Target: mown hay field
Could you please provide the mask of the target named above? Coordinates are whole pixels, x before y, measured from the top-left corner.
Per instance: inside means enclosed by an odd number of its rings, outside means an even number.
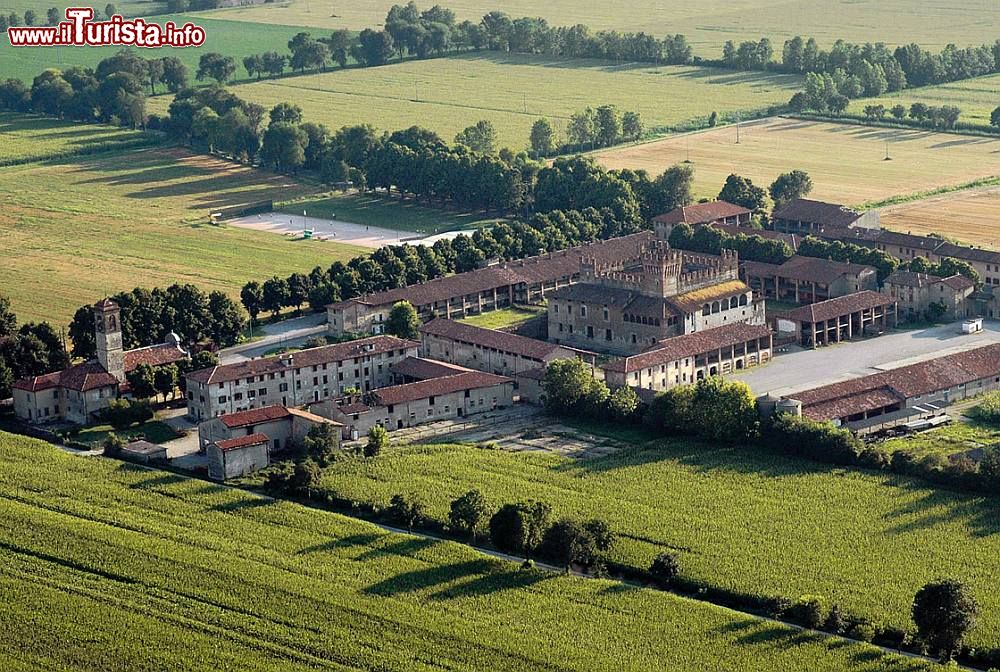
[[[171,20],[178,26],[190,21],[206,30],[206,43],[200,47],[148,49],[138,55],[147,58],[173,56],[180,58],[188,67],[191,84],[197,83],[194,78],[201,55],[210,52],[216,52],[235,57],[238,67],[236,79],[248,77],[241,63],[244,56],[269,51],[288,52],[287,42],[297,33],[307,29],[295,26],[231,21],[220,18],[209,18],[199,14],[149,16],[142,13],[141,7],[129,4],[118,7],[127,14],[138,14],[151,21],[162,25]],[[0,42],[0,72],[3,78],[18,78],[30,84],[34,77],[49,68],[65,69],[71,66],[94,67],[103,59],[114,55],[121,47],[12,47],[4,34]],[[53,6],[77,6],[68,0],[29,0],[39,15],[38,24],[45,25],[46,9]],[[16,10],[19,15],[29,6],[18,1]],[[103,16],[105,2],[98,7]],[[1,0],[9,3],[14,0]]]
[[[917,672],[933,666],[663,593],[602,580],[589,580],[519,568],[454,543],[390,533],[364,522],[112,460],[71,456],[36,440],[0,433],[0,516],[0,593],[5,597],[0,616],[0,667],[6,670],[146,671],[150,670],[296,672],[310,670],[564,670],[789,671]]]
[[[80,154],[88,154],[125,148],[133,144],[146,144],[158,142],[157,137],[143,132],[103,125],[80,123],[70,123],[52,117],[14,114],[0,112],[0,166],[23,162]]]
[[[173,148],[157,148],[82,157],[67,161],[35,163],[0,168],[0,292],[9,296],[21,321],[48,320],[57,326],[67,324],[79,306],[131,287],[191,282],[206,291],[220,289],[236,297],[246,281],[303,271],[367,252],[362,248],[331,242],[292,240],[270,233],[209,224],[209,213],[218,208],[263,200],[306,196],[318,189],[286,177]]]
[[[979,624],[968,640],[971,646],[1000,647],[1000,596],[994,586],[1000,567],[1000,515],[995,498],[966,496],[930,487],[921,481],[823,465],[775,454],[756,454],[744,449],[717,448],[678,441],[656,441],[605,457],[579,460],[548,454],[516,453],[465,446],[419,446],[394,449],[378,459],[338,462],[324,472],[323,487],[348,500],[386,505],[395,493],[420,493],[434,518],[446,522],[450,500],[475,487],[495,506],[533,498],[550,503],[556,516],[601,517],[621,536],[613,560],[645,570],[657,553],[676,551],[683,577],[709,586],[743,594],[796,599],[803,595],[819,595],[850,613],[883,625],[911,630],[910,609],[915,592],[926,582],[945,575],[968,582],[981,607]]]
[[[1000,188],[962,190],[961,191],[889,207],[881,211],[881,221],[883,226],[890,229],[917,234],[936,233],[968,243],[1000,250]]]
[[[616,65],[605,61],[483,53],[393,64],[376,68],[338,70],[238,85],[231,88],[240,97],[270,107],[283,101],[301,105],[306,120],[322,123],[333,129],[350,124],[369,123],[380,129],[393,131],[416,124],[437,132],[449,143],[460,130],[484,118],[492,122],[498,133],[498,145],[519,150],[528,147],[531,126],[538,118],[549,117],[564,138],[570,115],[588,106],[615,104],[622,110],[640,111],[647,129],[690,125],[702,128],[713,110],[725,117],[737,112],[749,113],[785,103],[802,84],[800,76],[742,73],[691,66]],[[165,111],[170,98],[159,97],[148,102],[152,111]]]
[[[485,13],[499,9],[515,17],[542,16],[552,25],[588,24],[592,29],[614,29],[625,32],[644,31],[660,37],[666,34],[684,33],[692,43],[698,56],[717,57],[725,40],[757,39],[769,35],[779,52],[783,41],[795,35],[813,36],[827,47],[839,38],[858,42],[917,43],[939,49],[951,41],[959,45],[991,43],[996,39],[995,22],[989,19],[997,9],[993,0],[966,0],[960,3],[946,3],[935,0],[708,0],[696,3],[664,2],[660,0],[551,0],[541,3],[536,0],[448,0],[438,3],[454,10],[459,19],[479,20]],[[211,16],[258,22],[354,29],[382,27],[387,11],[398,0],[366,0],[362,2],[338,2],[332,6],[315,0],[279,0],[274,3],[214,11]],[[423,9],[436,3],[431,0],[417,3]]]
[[[615,148],[595,154],[595,158],[608,168],[642,168],[654,174],[690,158],[695,172],[695,191],[698,196],[716,197],[729,173],[738,173],[765,187],[779,174],[795,169],[807,170],[815,186],[809,197],[855,206],[942,187],[958,186],[981,178],[1000,176],[1000,139],[939,133],[921,130],[882,128],[782,118],[773,118],[740,124],[738,145],[736,125],[670,138],[634,146]],[[887,149],[892,160],[885,161]]]
[[[956,106],[961,109],[960,122],[984,125],[989,125],[992,111],[1000,106],[1000,75],[992,75],[933,86],[908,89],[878,98],[853,101],[848,109],[850,113],[863,114],[865,106],[882,103],[887,109],[901,103],[908,109],[912,103],[923,103],[930,106]]]

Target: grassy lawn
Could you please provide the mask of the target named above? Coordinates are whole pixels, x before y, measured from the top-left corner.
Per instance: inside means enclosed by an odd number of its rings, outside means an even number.
[[[626,32],[644,31],[659,36],[681,32],[693,43],[697,55],[716,58],[725,40],[758,39],[765,34],[771,38],[779,54],[784,40],[796,35],[813,36],[826,48],[838,38],[859,42],[917,43],[939,49],[951,41],[963,47],[969,44],[992,43],[996,37],[995,25],[987,18],[995,6],[987,0],[958,3],[942,3],[935,0],[711,0],[697,3],[667,3],[660,0],[552,0],[542,3],[532,0],[451,0],[441,4],[454,10],[459,19],[479,20],[485,13],[499,8],[513,16],[542,16],[552,25],[586,24],[593,29],[615,29]],[[250,21],[358,29],[383,25],[387,10],[398,0],[369,0],[352,3],[336,3],[334,12],[313,0],[279,0],[275,3],[215,11],[211,15]],[[435,3],[417,3],[422,9]]]
[[[154,420],[122,430],[115,430],[109,425],[98,425],[85,428],[75,439],[81,442],[97,446],[103,443],[109,434],[115,433],[127,441],[141,438],[152,443],[161,443],[178,438],[178,434],[169,426],[159,420]]]
[[[796,598],[805,594],[819,594],[849,612],[885,625],[911,629],[909,614],[914,593],[927,581],[943,576],[960,578],[971,586],[981,606],[980,623],[968,642],[975,646],[1000,646],[1000,596],[994,588],[1000,565],[1000,516],[995,498],[964,496],[926,486],[920,481],[851,469],[841,469],[777,455],[664,440],[646,444],[639,439],[631,448],[607,457],[581,460],[546,454],[513,453],[462,446],[419,446],[394,449],[376,460],[347,460],[326,470],[322,485],[346,499],[385,505],[396,493],[418,493],[427,501],[431,517],[446,521],[450,500],[473,488],[481,490],[494,508],[508,502],[538,499],[552,504],[555,515],[599,516],[622,537],[614,552],[617,561],[645,569],[658,552],[677,551],[684,577],[739,593]]]
[[[215,208],[273,198],[287,198],[314,193],[314,188],[282,176],[175,149],[155,149],[92,156],[65,162],[37,163],[0,169],[0,292],[9,295],[21,321],[48,320],[59,327],[68,323],[77,307],[109,294],[135,287],[191,282],[206,290],[221,289],[237,298],[240,287],[249,280],[303,271],[365,253],[364,249],[332,242],[294,241],[270,233],[208,224],[208,213]]]
[[[493,311],[470,317],[465,318],[463,322],[479,327],[491,329],[503,329],[517,326],[546,313],[546,308],[538,306],[518,306],[509,308]]]
[[[655,174],[690,157],[695,171],[694,190],[697,196],[716,197],[729,173],[736,172],[765,187],[781,173],[800,168],[810,174],[814,185],[810,198],[854,205],[937,188],[962,184],[984,177],[1000,175],[1000,165],[995,158],[1000,150],[1000,139],[960,136],[917,130],[904,130],[779,118],[745,123],[740,128],[740,143],[736,144],[736,128],[732,126],[597,153],[596,158],[608,168],[643,168]],[[892,161],[884,161],[887,145]]]
[[[961,108],[960,122],[989,125],[991,112],[1000,104],[1000,75],[989,75],[935,86],[921,87],[889,94],[877,99],[868,99],[853,101],[848,109],[851,113],[862,114],[865,106],[873,104],[883,104],[887,109],[901,103],[908,109],[912,103],[922,103],[932,106],[952,105]]]
[[[258,672],[304,672],[314,670],[381,670],[399,672],[440,670],[518,672],[533,670],[725,672],[810,670],[817,672],[915,672],[932,666],[859,645],[800,631],[709,605],[637,587],[518,568],[456,544],[391,533],[361,521],[102,458],[78,458],[27,438],[0,433],[0,517],[0,593],[5,597],[0,616],[0,668],[12,670],[42,669],[99,672],[254,670]]]
[[[171,49],[169,55],[178,57],[188,66],[190,82],[195,83],[194,77],[201,55],[211,51],[235,57],[238,67],[236,79],[248,77],[241,63],[244,56],[269,51],[288,52],[287,43],[295,34],[306,29],[293,25],[272,25],[261,23],[248,23],[208,17],[199,14],[148,16],[135,4],[118,5],[127,14],[139,14],[158,24],[174,21],[178,25],[191,22],[204,28],[206,32],[206,43],[200,47]],[[0,72],[6,77],[18,78],[30,83],[34,77],[47,68],[67,68],[74,65],[93,67],[101,60],[115,54],[120,47],[93,47],[13,48],[4,35],[0,42]],[[16,10],[20,16],[29,5],[34,5],[43,25],[47,8],[54,6],[79,6],[67,0],[9,0],[0,0],[0,4],[12,7],[4,13]],[[140,54],[148,58],[164,54]],[[99,5],[102,15],[105,5]],[[140,3],[148,6],[154,3]]]
[[[74,154],[90,154],[108,150],[120,149],[134,143],[149,143],[157,141],[157,137],[143,132],[97,124],[74,123],[43,116],[13,114],[0,112],[0,144],[3,148],[0,158],[0,165],[68,156]]]
[[[738,111],[745,113],[784,103],[803,85],[800,76],[742,73],[691,66],[661,66],[613,63],[605,61],[480,53],[440,59],[417,60],[375,68],[341,70],[239,85],[232,90],[241,97],[269,107],[287,100],[302,106],[305,118],[334,128],[367,122],[382,130],[396,130],[416,124],[430,128],[450,142],[458,132],[484,118],[492,122],[498,132],[498,145],[519,149],[527,148],[531,126],[539,117],[549,117],[563,136],[571,114],[586,107],[612,103],[624,110],[640,111],[647,129],[704,124],[713,110],[724,117]],[[166,109],[169,100],[162,97],[150,102],[153,109]]]
[[[281,212],[300,215],[304,209],[309,216],[367,225],[394,230],[411,231],[430,235],[453,230],[478,228],[495,223],[497,218],[484,218],[481,213],[465,213],[422,206],[411,200],[401,200],[351,191],[326,193],[321,196],[284,204],[276,209]]]
[[[890,454],[899,451],[905,451],[918,456],[933,455],[948,457],[965,453],[972,450],[984,448],[1000,444],[1000,429],[975,420],[970,417],[965,417],[946,426],[904,437],[894,438],[877,445],[878,449]]]

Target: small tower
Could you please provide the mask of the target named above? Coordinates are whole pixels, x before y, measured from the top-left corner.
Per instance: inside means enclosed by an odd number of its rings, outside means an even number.
[[[96,350],[98,361],[106,371],[123,383],[125,379],[125,370],[124,355],[120,319],[120,307],[113,301],[106,298],[94,305]]]

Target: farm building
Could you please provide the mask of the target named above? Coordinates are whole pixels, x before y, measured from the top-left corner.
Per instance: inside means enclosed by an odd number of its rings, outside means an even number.
[[[649,231],[587,244],[547,254],[494,265],[409,286],[345,300],[327,307],[328,333],[334,336],[349,334],[382,334],[392,304],[404,300],[413,304],[423,322],[435,317],[458,318],[509,307],[515,304],[534,304],[543,300],[551,291],[577,282],[581,258],[586,257],[596,258],[602,263],[612,263],[635,256],[644,244],[653,238]]]
[[[478,371],[470,371],[377,390],[368,394],[325,401],[311,406],[310,410],[319,415],[330,418],[342,424],[344,438],[357,438],[365,435],[376,423],[390,431],[432,422],[468,416],[512,405],[514,382],[511,378]]]
[[[975,282],[959,274],[945,278],[907,271],[896,271],[886,278],[880,291],[897,301],[899,311],[903,320],[921,320],[929,317],[941,319],[954,320],[969,316],[972,310],[970,299],[975,290]]]
[[[209,477],[213,479],[222,481],[243,476],[266,467],[270,464],[269,451],[269,438],[263,434],[250,434],[228,439],[216,441],[209,443],[206,449]]]
[[[662,391],[678,385],[690,384],[710,376],[727,374],[769,362],[772,352],[772,333],[766,325],[735,323],[724,326],[662,340],[645,352],[615,360],[601,366],[608,386],[613,389],[627,385],[641,389]]]
[[[548,338],[553,342],[618,355],[638,353],[665,338],[712,328],[735,322],[764,324],[763,302],[754,301],[751,289],[738,278],[738,259],[735,252],[725,250],[722,256],[706,255],[674,250],[661,240],[645,247],[640,255],[617,264],[601,264],[592,259],[582,261],[580,282],[552,293],[548,305]]]
[[[797,393],[792,397],[800,403],[803,416],[820,421],[828,420],[855,431],[868,432],[904,423],[917,418],[939,415],[952,403],[1000,388],[1000,343],[987,346]]]
[[[880,229],[879,213],[875,210],[863,213],[852,210],[842,205],[807,199],[798,198],[775,210],[772,216],[772,224],[775,231],[805,235],[818,233],[827,230],[854,229]]]
[[[752,211],[744,207],[724,201],[719,200],[679,207],[667,213],[659,215],[653,218],[654,229],[659,240],[667,240],[675,227],[681,224],[686,224],[692,227],[704,225],[729,225],[737,227],[749,226],[752,216]]]
[[[391,365],[418,354],[419,343],[384,335],[225,365],[219,365],[186,374],[188,415],[197,421],[265,406],[297,406],[341,395],[351,389],[366,391],[392,384]]]
[[[877,290],[877,270],[870,266],[795,255],[780,265],[753,261],[745,261],[741,267],[741,273],[745,281],[754,291],[756,296],[786,302],[800,304],[817,302],[866,290]]]
[[[302,410],[278,405],[273,405],[224,415],[204,421],[198,425],[199,445],[201,449],[206,449],[209,444],[253,434],[260,434],[269,438],[269,452],[274,453],[300,444],[312,428],[321,424],[338,424],[330,420]]]
[[[459,322],[443,319],[435,319],[421,327],[422,353],[428,357],[495,374],[512,376],[527,370],[543,367],[557,359],[578,358],[593,366],[596,358],[594,353],[505,332],[477,327]]]
[[[97,358],[64,370],[19,380],[13,384],[14,411],[19,419],[35,424],[61,421],[85,425],[93,423],[112,400],[130,394],[126,375],[140,365],[161,366],[186,360],[189,354],[180,347],[180,339],[173,333],[169,334],[164,343],[126,351],[123,346],[119,305],[109,299],[103,299],[94,306]]]
[[[451,375],[472,370],[465,367],[442,361],[420,357],[408,357],[402,361],[392,365],[390,369],[393,375],[393,384],[404,384]]]
[[[814,348],[870,335],[877,335],[897,325],[898,318],[896,300],[884,294],[867,290],[802,306],[790,311],[774,311],[773,316],[778,332],[782,334],[791,333],[803,347]]]

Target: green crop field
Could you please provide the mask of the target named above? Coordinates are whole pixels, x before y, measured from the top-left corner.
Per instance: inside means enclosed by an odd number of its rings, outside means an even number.
[[[206,32],[206,43],[200,47],[142,50],[141,56],[149,58],[171,55],[178,57],[187,65],[192,84],[201,54],[209,52],[218,52],[235,58],[237,62],[237,80],[247,76],[242,64],[242,56],[274,50],[286,54],[288,40],[297,33],[307,29],[286,25],[251,24],[217,18],[213,19],[196,14],[151,16],[147,17],[151,22],[163,24],[171,20],[180,26],[189,21],[204,28]],[[119,47],[11,47],[5,34],[0,41],[0,72],[3,78],[14,77],[30,83],[33,77],[49,67],[63,69],[73,66],[95,67],[101,59],[109,57],[118,51]],[[45,14],[42,8],[40,23],[45,23]],[[47,0],[43,0],[43,4],[55,5]],[[74,4],[62,1],[61,5]]]
[[[716,197],[729,173],[739,173],[766,188],[779,174],[795,169],[808,171],[814,185],[810,198],[859,206],[869,202],[941,188],[962,185],[979,179],[1000,176],[1000,139],[937,133],[919,129],[894,129],[781,118],[774,118],[741,124],[739,145],[735,125],[640,144],[608,149],[593,156],[608,168],[644,169],[656,175],[671,165],[690,159],[694,169],[694,190],[699,197]],[[893,222],[893,228],[907,230],[904,222]],[[892,160],[885,161],[887,150]]]
[[[494,507],[530,498],[550,502],[556,515],[601,516],[621,537],[614,560],[645,569],[657,552],[676,550],[684,577],[740,593],[796,599],[805,594],[820,595],[851,613],[884,625],[913,629],[908,617],[914,593],[927,581],[946,575],[969,583],[981,607],[981,618],[968,643],[977,646],[1000,647],[1000,594],[994,588],[1000,565],[1000,513],[995,499],[959,495],[926,486],[919,481],[821,465],[778,455],[661,441],[600,458],[577,460],[553,455],[516,453],[459,446],[420,446],[395,449],[376,460],[346,460],[325,471],[323,486],[345,499],[386,505],[393,494],[419,493],[428,503],[432,517],[446,521],[450,499],[478,487]]]
[[[0,613],[0,667],[6,670],[143,671],[150,670],[296,672],[310,670],[532,670],[813,671],[906,672],[931,669],[930,665],[662,593],[602,580],[586,580],[517,567],[453,543],[389,533],[364,522],[112,460],[69,456],[39,441],[0,433],[0,517],[0,593],[5,601]]]
[[[481,213],[466,213],[422,206],[413,201],[352,192],[342,193],[326,193],[314,198],[308,198],[281,205],[277,210],[298,216],[305,210],[309,216],[390,229],[429,234],[465,229],[474,229],[496,223],[498,218],[483,218]]]
[[[437,4],[454,9],[459,19],[478,20],[487,12],[499,9],[513,16],[542,16],[552,25],[588,24],[592,29],[614,29],[626,32],[644,31],[659,36],[681,32],[692,42],[698,55],[715,58],[726,40],[758,39],[765,35],[775,41],[778,52],[784,40],[796,34],[813,36],[827,46],[839,38],[859,42],[918,43],[940,49],[951,41],[959,45],[991,43],[997,38],[994,21],[989,20],[997,5],[991,0],[969,0],[959,3],[947,3],[936,0],[709,0],[697,3],[664,2],[660,0],[552,0],[542,3],[535,0],[446,0]],[[310,0],[279,0],[274,3],[215,11],[211,15],[249,21],[357,29],[382,26],[387,10],[398,0],[371,0],[331,4]],[[436,1],[417,2],[423,9]]]
[[[0,168],[0,293],[9,295],[21,321],[50,319],[57,327],[68,323],[77,307],[109,294],[134,287],[190,282],[205,290],[220,289],[236,296],[244,282],[324,266],[366,252],[362,248],[331,242],[292,240],[270,233],[208,224],[208,213],[216,208],[255,201],[308,195],[317,190],[286,177],[190,153],[181,149],[159,148],[82,157],[71,161],[36,163]]]
[[[44,24],[47,10],[52,7],[56,7],[62,10],[67,7],[82,6],[74,0],[0,0],[0,12],[6,15],[15,11],[22,18],[25,11],[29,9],[34,10],[39,18],[39,24]],[[165,10],[166,3],[159,0],[125,0],[113,3],[119,13],[125,16],[149,16]],[[100,11],[103,17],[108,2],[85,5],[91,6]]]
[[[150,144],[159,141],[156,137],[142,132],[96,124],[70,123],[50,117],[11,114],[0,112],[0,146],[3,150],[0,154],[0,165],[17,163],[78,154],[90,154],[126,148],[134,144]]]
[[[469,54],[448,58],[406,62],[377,68],[353,69],[243,84],[231,88],[240,97],[269,107],[285,101],[302,106],[305,119],[336,128],[350,124],[369,123],[383,130],[395,130],[416,124],[432,129],[450,142],[458,132],[484,118],[492,122],[497,131],[499,145],[518,149],[527,148],[531,124],[540,117],[549,117],[563,136],[571,114],[584,108],[613,103],[623,110],[640,111],[647,129],[689,125],[703,126],[713,110],[724,117],[732,113],[760,111],[785,102],[802,86],[798,76],[742,73],[690,66],[615,65],[605,61],[554,59],[521,55]],[[170,98],[161,96],[149,102],[151,111],[165,111]]]
[[[878,98],[853,101],[847,111],[861,115],[866,105],[881,104],[888,108],[901,103],[908,109],[912,103],[923,103],[930,106],[952,105],[961,109],[960,122],[984,125],[989,125],[992,111],[1000,105],[1000,75],[992,75],[933,86],[906,90]]]

